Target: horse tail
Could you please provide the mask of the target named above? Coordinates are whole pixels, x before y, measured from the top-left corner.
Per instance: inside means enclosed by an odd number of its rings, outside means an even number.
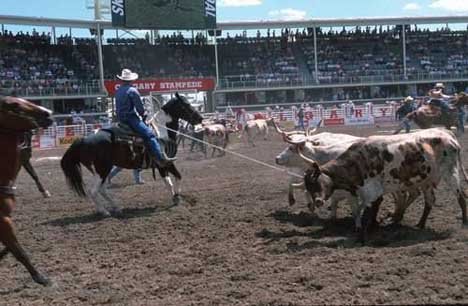
[[[86,192],[84,186],[80,163],[80,150],[83,143],[83,139],[76,139],[72,144],[65,153],[61,161],[61,167],[65,175],[67,182],[70,187],[78,196],[82,197],[86,197]]]

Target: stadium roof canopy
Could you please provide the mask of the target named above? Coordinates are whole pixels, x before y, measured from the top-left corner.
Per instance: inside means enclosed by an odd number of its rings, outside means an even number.
[[[355,18],[333,19],[314,19],[295,21],[274,21],[272,20],[262,21],[218,22],[218,29],[223,30],[240,30],[278,28],[297,28],[320,27],[362,26],[385,25],[420,24],[443,24],[468,23],[468,16],[441,16],[437,17],[398,17],[376,18]],[[49,26],[79,28],[95,28],[98,22],[103,29],[117,29],[111,25],[111,21],[101,21],[83,20],[48,18],[5,15],[0,15],[0,24],[30,25],[33,26]]]

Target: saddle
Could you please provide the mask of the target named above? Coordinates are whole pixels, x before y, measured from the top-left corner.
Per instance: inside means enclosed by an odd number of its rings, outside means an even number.
[[[105,128],[100,130],[110,133],[112,143],[127,147],[129,151],[131,160],[139,166],[137,168],[145,169],[152,168],[156,165],[153,161],[153,157],[143,138],[128,125],[120,123],[117,123],[109,128]],[[164,150],[167,156],[174,157],[177,152],[177,145],[175,141],[156,138],[160,145],[162,150]]]

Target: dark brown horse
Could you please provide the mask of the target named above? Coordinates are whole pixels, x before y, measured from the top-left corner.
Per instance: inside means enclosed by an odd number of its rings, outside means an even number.
[[[119,141],[117,135],[117,129],[103,129],[94,134],[75,141],[65,153],[61,161],[61,166],[67,181],[72,190],[82,197],[89,195],[96,207],[97,213],[105,217],[114,214],[118,216],[121,212],[119,207],[108,193],[106,179],[114,165],[122,168],[131,169],[147,168],[150,164],[143,154],[136,154],[136,149],[134,145],[129,145],[132,141]],[[157,132],[155,133],[160,140],[161,146],[169,157],[174,157],[177,152],[177,132],[179,128],[179,118],[193,125],[201,124],[203,118],[200,113],[193,108],[184,97],[176,94],[176,97],[170,100],[154,115],[148,124]],[[182,177],[174,163],[170,163],[164,166],[155,165],[171,194],[174,205],[181,201],[180,188],[180,181]],[[95,183],[89,192],[86,192],[81,169],[81,164],[95,176]],[[169,174],[173,175],[177,181],[173,183]],[[106,202],[101,201],[102,197]]]
[[[2,155],[0,161],[0,240],[5,247],[0,253],[0,259],[10,252],[16,259],[24,265],[31,275],[34,281],[45,286],[49,284],[49,280],[34,267],[26,253],[17,240],[14,230],[11,214],[15,206],[15,188],[14,183],[21,165],[20,160],[20,144],[23,137],[23,133],[32,129],[39,127],[47,127],[52,123],[50,111],[25,100],[19,98],[9,97],[0,97],[0,146],[2,149]]]
[[[408,114],[403,120],[410,121],[414,122],[419,128],[423,129],[427,129],[432,127],[435,125],[441,125],[450,130],[452,126],[456,126],[459,132],[463,131],[464,120],[460,120],[460,116],[459,112],[458,107],[463,107],[468,104],[468,95],[463,92],[455,96],[455,99],[451,103],[452,110],[447,113],[441,111],[440,107],[431,105],[424,105],[420,107],[416,110]],[[399,125],[401,126],[393,133],[397,134],[403,129],[403,125]]]
[[[32,131],[27,131],[29,132],[25,132],[21,146],[20,157],[21,166],[24,168],[34,181],[38,189],[42,194],[45,198],[49,198],[51,195],[49,191],[45,189],[40,180],[35,170],[31,164],[30,160],[32,156]]]

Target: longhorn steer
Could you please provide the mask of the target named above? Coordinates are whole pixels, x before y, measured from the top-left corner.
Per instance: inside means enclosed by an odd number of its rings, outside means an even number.
[[[276,163],[301,173],[307,170],[308,164],[298,155],[300,149],[306,157],[314,160],[320,165],[336,158],[347,150],[353,143],[364,140],[365,138],[344,134],[332,133],[326,132],[312,135],[319,127],[315,128],[313,131],[301,132],[284,132],[275,123],[274,126],[278,133],[282,134],[284,140],[290,144],[287,148],[282,151],[276,158]],[[403,219],[404,213],[409,206],[420,194],[419,190],[415,189],[408,192],[396,192],[392,194],[395,202],[395,211],[393,215],[393,222],[398,223]],[[353,209],[353,216],[356,221],[358,220],[357,211],[357,198],[344,190],[337,191],[330,199],[331,218],[336,219],[337,206],[339,202],[346,199],[351,205]],[[288,197],[290,206],[295,204],[294,189],[304,189],[304,184],[299,183],[297,177],[290,176]],[[314,212],[315,206],[306,190],[306,194],[309,209]]]
[[[361,138],[345,134],[337,134],[324,132],[316,135],[304,137],[306,135],[295,134],[287,136],[290,143],[289,147],[283,150],[276,158],[276,164],[290,168],[294,171],[302,173],[308,168],[308,164],[298,155],[300,149],[304,155],[315,160],[320,164],[324,164],[329,161],[336,158],[344,152],[355,142],[362,139]],[[331,214],[332,218],[336,218],[336,210],[338,202],[345,199],[355,200],[349,193],[342,191],[331,196]],[[290,176],[288,198],[290,206],[295,204],[294,190],[298,187],[298,180],[295,176]],[[312,213],[316,208],[306,191],[306,195],[309,201],[308,206]]]
[[[440,129],[429,129],[406,135],[380,136],[372,136],[354,143],[342,154],[337,158],[330,161],[321,166],[315,161],[298,152],[309,165],[304,177],[304,184],[316,206],[326,201],[338,190],[344,190],[359,198],[360,202],[357,209],[358,215],[357,225],[360,229],[360,239],[364,241],[372,214],[376,214],[384,194],[419,189],[424,193],[425,205],[423,215],[418,226],[423,228],[435,200],[434,190],[443,178],[447,182],[450,189],[456,194],[462,213],[462,221],[464,226],[468,226],[466,211],[466,204],[459,176],[460,170],[468,183],[467,176],[461,162],[461,148],[454,134]],[[362,227],[360,216],[363,211],[362,221]],[[375,210],[371,210],[372,205]]]

